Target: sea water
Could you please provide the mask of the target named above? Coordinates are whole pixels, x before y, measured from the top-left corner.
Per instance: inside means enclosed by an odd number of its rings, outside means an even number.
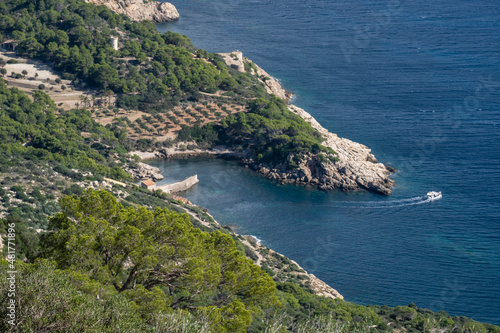
[[[431,2],[427,1],[293,0],[288,1],[172,0],[182,16],[178,22],[157,25],[160,31],[172,30],[189,36],[197,46],[212,52],[240,51],[282,82],[294,95],[294,103],[310,112],[323,126],[339,135],[369,146],[379,161],[388,163],[399,170],[393,177],[396,181],[393,195],[385,197],[369,193],[323,192],[296,186],[280,186],[234,163],[213,159],[175,160],[151,162],[163,169],[167,181],[176,181],[197,173],[201,182],[184,194],[191,201],[207,208],[220,223],[235,226],[240,233],[256,235],[266,245],[288,256],[338,290],[347,300],[364,304],[406,305],[413,301],[417,306],[471,317],[477,320],[500,324],[500,5],[497,0]],[[429,201],[423,196],[430,190],[443,191],[442,200]]]

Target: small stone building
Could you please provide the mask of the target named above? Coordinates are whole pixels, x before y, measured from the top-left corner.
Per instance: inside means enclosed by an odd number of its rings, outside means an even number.
[[[142,188],[146,188],[148,190],[154,190],[156,186],[154,182],[150,179],[149,179],[141,182],[140,185]]]

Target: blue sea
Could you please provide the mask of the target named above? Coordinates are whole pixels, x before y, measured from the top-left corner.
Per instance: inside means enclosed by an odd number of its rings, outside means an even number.
[[[294,103],[308,111],[325,127],[339,135],[369,146],[379,161],[388,163],[399,170],[393,177],[396,181],[393,195],[385,197],[370,193],[323,192],[294,186],[280,186],[233,163],[217,159],[172,160],[151,162],[163,169],[167,181],[179,180],[196,173],[201,183],[184,194],[189,200],[207,208],[221,224],[234,226],[240,233],[256,235],[267,246],[290,257],[340,292],[347,300],[363,304],[407,305],[412,302],[420,307],[472,317],[477,320],[500,324],[500,4],[497,0],[455,1],[295,0],[283,1],[257,0],[172,0],[182,16],[178,22],[158,25],[160,31],[172,30],[189,36],[197,46],[212,52],[241,51],[275,77],[294,94]],[[430,190],[443,191],[443,199],[429,202],[422,197]]]

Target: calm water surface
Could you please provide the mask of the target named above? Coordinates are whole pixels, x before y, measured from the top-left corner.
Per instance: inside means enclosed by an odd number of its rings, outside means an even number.
[[[158,25],[160,31],[172,30],[189,36],[196,45],[212,52],[239,50],[283,82],[286,88],[296,93],[294,103],[308,111],[329,130],[369,146],[380,161],[386,161],[400,170],[394,177],[397,183],[392,196],[383,197],[368,193],[327,193],[291,186],[276,185],[235,164],[217,159],[162,161],[151,162],[163,169],[169,182],[198,173],[201,183],[184,194],[189,200],[208,208],[220,223],[237,226],[240,233],[256,235],[266,245],[290,257],[341,292],[347,300],[367,304],[405,305],[414,302],[419,306],[472,317],[477,320],[500,324],[500,74],[500,2],[489,0],[472,2],[463,0],[432,3],[425,1],[319,1],[292,0],[286,1],[172,0],[182,16],[180,22]],[[443,200],[428,202],[421,197],[429,190],[443,191]]]

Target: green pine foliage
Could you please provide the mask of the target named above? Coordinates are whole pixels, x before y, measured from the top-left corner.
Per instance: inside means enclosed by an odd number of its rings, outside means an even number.
[[[252,158],[260,163],[283,164],[292,169],[297,167],[300,160],[307,154],[315,154],[333,160],[335,159],[335,151],[320,144],[323,140],[320,134],[299,116],[289,111],[284,101],[273,97],[269,100],[258,98],[248,103],[249,112],[242,112],[235,115],[230,115],[222,120],[221,125],[208,124],[202,127],[195,126],[191,127],[183,126],[177,138],[180,141],[195,140],[200,146],[212,146],[218,144],[223,144],[237,150],[243,150],[250,153]]]
[[[209,147],[219,142],[237,149],[250,148],[255,161],[269,163],[284,163],[294,169],[303,154],[325,151],[318,133],[307,123],[286,109],[284,102],[270,97],[256,77],[247,73],[239,73],[227,67],[220,56],[195,48],[187,37],[171,32],[160,34],[151,22],[132,22],[126,17],[115,14],[104,6],[95,6],[80,0],[49,0],[36,2],[17,0],[7,0],[0,9],[0,28],[6,37],[15,39],[17,52],[21,55],[42,60],[52,64],[64,77],[82,85],[96,88],[104,94],[111,92],[118,94],[117,106],[127,109],[138,109],[155,114],[171,109],[181,101],[196,101],[202,98],[201,92],[214,93],[220,90],[248,102],[249,114],[241,113],[235,116],[230,115],[223,122],[223,127],[208,125],[201,127],[184,125],[179,135],[180,140],[196,140],[203,147]],[[111,49],[110,38],[119,35],[122,46],[119,51]]]
[[[57,332],[73,333],[88,332],[158,332],[154,327],[160,328],[160,332],[202,332],[207,320],[199,319],[182,311],[170,311],[157,317],[154,325],[149,325],[142,319],[139,308],[125,296],[76,272],[59,270],[54,263],[46,260],[40,260],[35,264],[27,264],[19,262],[16,266],[17,271],[16,278],[17,287],[16,292],[17,307],[16,312],[18,326],[9,325],[6,310],[8,305],[9,297],[3,297],[0,301],[2,309],[2,319],[0,323],[0,332],[38,332],[42,333]],[[0,262],[0,291],[3,296],[8,294],[8,266],[6,262]]]
[[[50,232],[42,237],[42,251],[46,257],[56,262],[58,268],[77,272],[125,296],[136,304],[141,317],[147,322],[154,322],[157,316],[173,309],[193,309],[210,313],[220,327],[220,331],[235,332],[243,331],[251,322],[252,314],[279,303],[275,295],[276,287],[272,279],[239,251],[231,237],[218,231],[208,233],[193,227],[187,214],[179,214],[169,210],[157,208],[152,211],[144,207],[123,207],[109,192],[86,190],[81,197],[73,196],[63,198],[59,203],[62,211],[52,218],[49,225]]]
[[[16,52],[23,56],[40,59],[52,64],[66,79],[98,89],[105,93],[109,91],[119,94],[118,106],[126,108],[139,109],[149,112],[160,112],[171,108],[181,100],[201,98],[199,91],[213,93],[220,89],[245,91],[239,82],[231,76],[228,68],[219,56],[195,48],[187,37],[171,32],[160,34],[152,22],[133,22],[124,15],[115,14],[106,7],[89,4],[82,0],[52,0],[38,1],[6,0],[0,7],[0,29],[7,38],[13,38],[17,45]],[[112,49],[110,41],[112,36],[119,36],[121,47],[119,51]]]
[[[290,167],[296,167],[296,163],[306,154],[311,153],[316,154],[323,152],[334,154],[332,150],[320,145],[323,140],[320,134],[299,116],[289,111],[284,101],[275,98],[271,100],[257,99],[249,102],[249,112],[226,117],[222,124],[223,131],[220,137],[228,144],[239,145],[246,149],[250,149],[255,159],[260,162],[282,163],[286,161]],[[287,160],[289,156],[294,158],[288,162]]]
[[[464,317],[451,317],[446,313],[417,308],[414,304],[392,308],[387,306],[363,306],[341,300],[316,296],[309,289],[292,282],[273,282],[272,278],[246,257],[244,247],[228,234],[220,231],[202,231],[191,224],[188,214],[175,212],[167,208],[149,209],[143,206],[122,205],[107,191],[86,190],[80,195],[67,196],[58,201],[61,211],[50,219],[49,232],[43,234],[40,249],[30,260],[35,263],[16,261],[17,281],[16,296],[18,327],[12,327],[8,322],[8,297],[0,299],[0,330],[7,332],[274,332],[485,332],[499,333],[500,327],[477,322]],[[7,295],[9,288],[8,264],[0,261],[0,294]],[[5,221],[5,227],[18,221]]]
[[[33,101],[24,93],[16,88],[8,88],[4,81],[0,78],[0,167],[4,169],[15,166],[13,159],[20,159],[30,160],[36,163],[40,161],[49,161],[56,165],[56,171],[71,177],[82,177],[70,169],[75,168],[114,178],[128,180],[132,179],[115,163],[107,160],[107,156],[114,153],[126,152],[115,134],[92,120],[88,111],[84,110],[75,110],[61,113],[56,117],[56,106],[49,96],[38,90],[33,95]],[[96,141],[82,137],[81,132],[86,132],[95,134]],[[121,137],[123,143],[126,139]]]

